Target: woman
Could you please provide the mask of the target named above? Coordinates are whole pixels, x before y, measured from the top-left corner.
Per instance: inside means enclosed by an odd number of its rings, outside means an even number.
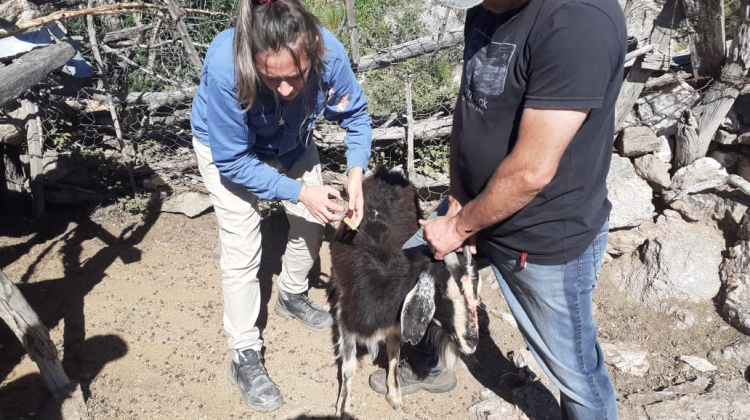
[[[201,82],[193,103],[191,121],[198,164],[213,204],[220,228],[222,283],[224,302],[224,325],[233,354],[229,374],[249,406],[260,411],[272,411],[283,405],[283,397],[265,369],[261,353],[263,343],[256,325],[261,303],[257,274],[261,259],[260,217],[257,206],[259,199],[281,200],[288,217],[290,229],[283,266],[277,281],[278,295],[274,310],[283,317],[293,317],[312,330],[323,331],[332,327],[331,315],[307,298],[309,272],[318,256],[325,223],[340,219],[345,210],[356,225],[363,217],[362,176],[370,156],[371,121],[367,113],[367,102],[354,76],[344,48],[331,33],[320,27],[316,18],[297,0],[242,0],[236,28],[221,32],[211,44],[206,55]],[[313,121],[320,115],[338,122],[346,130],[348,210],[329,198],[343,199],[333,187],[323,185],[318,154],[312,137]]]

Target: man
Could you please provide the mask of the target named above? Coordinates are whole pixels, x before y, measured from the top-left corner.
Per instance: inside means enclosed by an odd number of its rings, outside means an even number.
[[[592,297],[606,244],[610,203],[607,198],[606,177],[609,169],[614,131],[614,108],[622,81],[627,29],[618,0],[436,0],[449,7],[466,8],[464,69],[451,138],[451,190],[438,215],[422,222],[424,238],[438,260],[470,239],[488,258],[525,341],[548,376],[561,391],[562,419],[617,419],[617,408],[613,386],[605,368],[592,314]],[[442,393],[456,387],[455,373],[440,370],[426,343],[420,343],[401,371],[403,393],[426,390]],[[370,383],[374,390],[383,391],[384,371],[373,373]]]

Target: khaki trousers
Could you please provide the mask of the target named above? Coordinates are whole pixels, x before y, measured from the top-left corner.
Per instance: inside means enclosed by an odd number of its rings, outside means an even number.
[[[211,199],[218,222],[221,251],[220,260],[224,306],[224,327],[229,336],[229,347],[235,350],[253,349],[260,350],[263,344],[256,322],[260,311],[261,297],[258,273],[262,257],[260,224],[261,220],[258,210],[258,198],[241,185],[236,184],[221,176],[213,161],[210,148],[194,139],[193,144],[201,174]],[[283,201],[290,227],[287,245],[277,285],[284,292],[298,294],[308,290],[308,274],[318,257],[323,238],[324,226],[313,217],[302,203],[293,204],[287,201]],[[322,174],[316,144],[311,144],[286,175],[309,185],[322,185]],[[272,159],[265,162],[283,173],[284,169],[278,161]]]

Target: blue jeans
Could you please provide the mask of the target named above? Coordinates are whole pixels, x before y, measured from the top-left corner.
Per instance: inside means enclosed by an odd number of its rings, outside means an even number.
[[[490,262],[504,296],[515,318],[524,339],[544,371],[561,392],[562,419],[567,420],[612,420],[617,418],[617,407],[614,388],[605,367],[603,354],[596,337],[596,327],[592,312],[592,295],[595,290],[607,242],[608,223],[605,223],[591,245],[576,259],[562,265],[538,265],[527,262],[525,268],[521,268],[517,257],[494,252],[490,258]],[[435,350],[423,340],[414,349],[409,359],[410,366],[424,370],[441,368],[436,365]],[[424,243],[421,229],[404,246],[405,252]],[[444,212],[447,207],[441,204],[438,208]],[[436,211],[429,217],[434,217],[441,211]]]

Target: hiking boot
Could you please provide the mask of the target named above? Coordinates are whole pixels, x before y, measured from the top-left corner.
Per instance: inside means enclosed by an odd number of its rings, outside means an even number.
[[[408,363],[403,360],[399,363],[399,375],[401,390],[402,394],[410,394],[421,390],[425,390],[431,393],[443,393],[453,390],[457,384],[457,379],[454,371],[446,369],[421,375],[419,375],[413,371]],[[372,390],[383,395],[387,394],[386,377],[386,369],[379,369],[369,376],[369,384]]]
[[[306,294],[295,294],[287,293],[279,289],[278,292],[278,298],[275,305],[275,312],[279,315],[285,318],[293,317],[300,321],[303,326],[314,331],[322,331],[330,329],[333,323],[331,315],[326,311],[312,302]]]
[[[244,400],[249,406],[255,410],[263,412],[269,412],[275,410],[285,403],[277,386],[270,378],[264,366],[264,363],[260,352],[252,349],[247,349],[242,351],[235,351],[235,355],[239,356],[239,363],[233,359],[230,365],[229,375],[233,383],[239,388]]]

